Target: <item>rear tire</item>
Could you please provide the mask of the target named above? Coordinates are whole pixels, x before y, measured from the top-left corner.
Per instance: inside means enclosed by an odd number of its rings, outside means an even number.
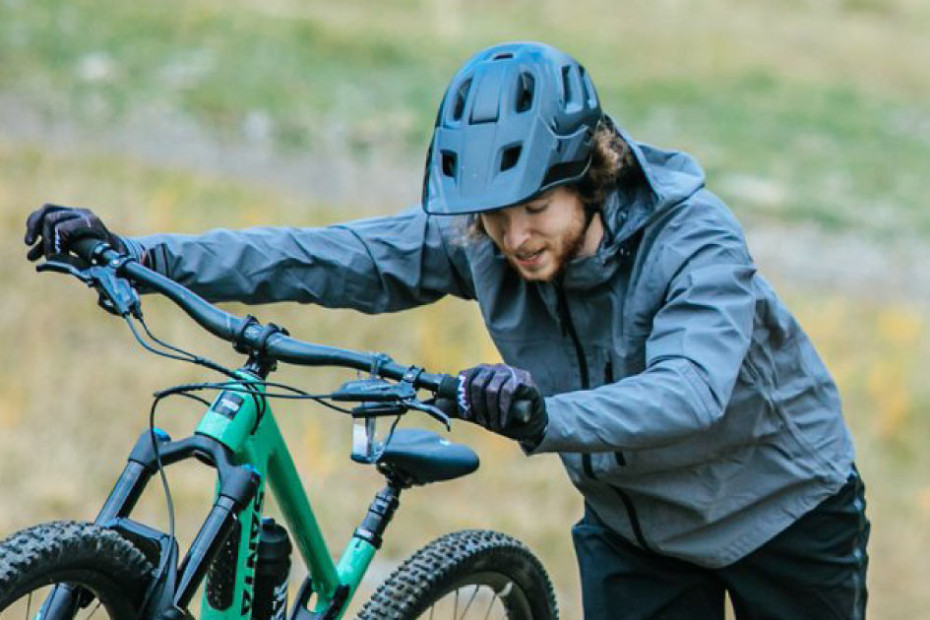
[[[0,614],[33,618],[55,584],[74,584],[83,592],[81,606],[99,616],[100,607],[114,620],[130,620],[136,618],[148,581],[152,576],[152,565],[138,549],[116,532],[88,523],[61,521],[34,526],[13,535],[0,543]],[[82,616],[89,612],[81,610]]]
[[[377,590],[359,613],[358,620],[413,620],[422,616],[435,619],[502,618],[509,620],[557,620],[558,613],[552,585],[541,563],[520,541],[498,532],[478,530],[470,530],[448,534],[426,545],[403,563]]]

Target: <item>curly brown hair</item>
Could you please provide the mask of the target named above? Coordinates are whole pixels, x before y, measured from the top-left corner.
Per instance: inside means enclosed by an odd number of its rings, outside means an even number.
[[[593,137],[592,161],[584,177],[572,186],[578,193],[582,201],[590,208],[599,209],[610,190],[622,182],[632,179],[640,169],[630,146],[616,130],[612,121],[606,115],[598,122]]]

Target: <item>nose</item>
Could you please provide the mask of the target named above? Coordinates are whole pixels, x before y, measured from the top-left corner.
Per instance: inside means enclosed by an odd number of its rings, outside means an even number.
[[[520,248],[523,244],[529,240],[531,236],[531,232],[529,224],[525,218],[517,216],[508,218],[504,236],[504,241],[506,248],[512,251]]]

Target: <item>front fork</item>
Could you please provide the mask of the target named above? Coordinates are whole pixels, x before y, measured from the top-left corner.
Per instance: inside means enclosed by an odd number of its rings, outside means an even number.
[[[199,434],[174,442],[165,432],[157,430],[142,433],[131,453],[127,463],[95,521],[97,525],[115,530],[129,540],[156,564],[156,578],[147,589],[139,617],[158,620],[179,620],[189,617],[187,610],[208,569],[220,553],[243,514],[251,514],[251,522],[241,522],[241,527],[250,527],[248,557],[254,558],[253,545],[257,544],[256,525],[261,512],[264,484],[259,472],[249,465],[234,465],[232,451],[219,440]],[[132,520],[129,516],[160,464],[166,466],[193,456],[217,469],[219,481],[216,499],[206,519],[184,558],[179,565],[177,542],[167,534]],[[313,612],[306,610],[316,584],[308,577],[290,617],[294,620],[327,620],[339,618],[374,554],[381,545],[382,536],[398,505],[401,491],[409,485],[384,470],[389,483],[377,494],[343,555],[337,570],[341,583],[332,594],[332,598]],[[65,585],[55,587],[43,606],[43,619],[72,619],[78,607],[88,603],[86,594]],[[240,566],[247,574],[240,576],[244,602],[251,592],[255,568],[254,559]],[[233,617],[250,618],[250,610],[244,604],[241,610],[233,610],[230,605],[220,604],[216,612]],[[230,544],[239,545],[241,540],[233,540]]]
[[[249,465],[234,465],[232,452],[220,442],[204,435],[195,435],[173,443],[163,431],[144,432],[138,440],[121,475],[95,521],[97,525],[116,530],[134,543],[151,559],[157,559],[157,579],[149,588],[139,617],[169,620],[184,618],[188,607],[208,568],[237,522],[239,513],[261,494],[262,481],[258,472]],[[204,523],[181,563],[177,564],[177,545],[168,535],[131,520],[129,516],[153,475],[158,471],[159,459],[164,467],[193,456],[217,469],[219,482],[216,499]],[[67,586],[56,586],[44,605],[44,618],[72,618],[75,610],[82,602],[80,593]]]

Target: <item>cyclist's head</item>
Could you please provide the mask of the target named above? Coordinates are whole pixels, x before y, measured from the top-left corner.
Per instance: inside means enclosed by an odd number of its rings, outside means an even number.
[[[548,45],[531,41],[493,46],[474,55],[453,77],[440,106],[426,164],[422,204],[427,213],[458,214],[486,212],[524,203],[556,187],[581,181],[590,165],[594,133],[602,114],[595,88],[585,69],[570,56]]]

